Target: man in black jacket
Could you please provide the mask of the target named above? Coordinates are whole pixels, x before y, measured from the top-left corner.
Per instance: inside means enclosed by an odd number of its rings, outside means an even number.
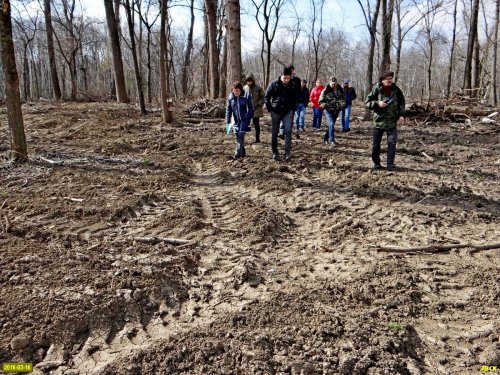
[[[283,122],[285,141],[284,150],[285,148],[285,159],[290,161],[291,157],[292,124],[293,114],[297,106],[297,90],[295,86],[291,81],[292,71],[289,67],[284,68],[281,76],[276,80],[270,83],[266,91],[265,98],[265,104],[268,111],[270,112],[272,121],[272,137],[271,141],[273,160],[280,160],[278,149],[278,135],[280,126],[280,122]]]

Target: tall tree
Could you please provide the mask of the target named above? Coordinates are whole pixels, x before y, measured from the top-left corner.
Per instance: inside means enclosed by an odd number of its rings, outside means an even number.
[[[191,75],[191,62],[193,50],[193,45],[194,25],[195,21],[194,4],[194,0],[190,0],[190,25],[187,40],[186,49],[184,55],[184,63],[182,69],[181,87],[183,96],[186,97],[188,96],[188,88],[189,78]]]
[[[226,92],[229,92],[232,82],[236,81],[240,82],[242,73],[241,46],[241,34],[240,9],[239,0],[226,0],[226,11],[227,15],[226,28],[228,61],[227,66],[227,77]]]
[[[452,38],[450,52],[450,58],[448,68],[448,74],[446,92],[446,97],[450,99],[451,91],[452,77],[453,71],[454,53],[456,42],[456,35],[457,13],[457,1],[453,0],[454,5],[453,18],[453,23]]]
[[[0,56],[2,60],[2,64],[3,74],[5,78],[6,100],[8,122],[11,135],[11,155],[14,160],[20,162],[25,162],[28,158],[21,105],[19,85],[19,79],[16,66],[15,54],[12,33],[11,9],[10,0],[2,0],[0,11]]]
[[[471,95],[472,85],[472,63],[474,51],[474,46],[478,29],[478,22],[479,6],[480,0],[472,0],[471,16],[469,28],[468,40],[466,58],[464,72],[463,89],[466,95]]]
[[[373,85],[374,57],[376,39],[377,25],[379,13],[381,2],[381,0],[377,0],[372,12],[370,2],[371,1],[366,0],[366,7],[362,4],[361,0],[357,0],[362,10],[367,28],[369,32],[370,36],[370,43],[367,61],[366,76],[365,82],[364,93],[366,96],[370,92]],[[370,110],[367,108],[365,108],[364,117],[362,118],[366,121],[370,119]]]
[[[117,101],[121,103],[128,103],[129,100],[126,88],[121,47],[118,21],[113,8],[113,0],[104,0],[106,19],[110,42],[113,62],[113,66]]]
[[[264,86],[268,86],[270,79],[271,55],[271,49],[272,43],[275,37],[279,21],[284,10],[283,7],[285,0],[259,0],[261,1],[252,0],[255,10],[255,17],[259,27],[262,32],[261,49],[261,59],[263,66]],[[265,63],[264,62],[264,53],[266,58]]]
[[[169,77],[167,65],[168,56],[166,27],[168,16],[168,7],[167,0],[161,0],[160,5],[160,56],[159,61],[161,97],[162,111],[163,122],[167,124],[172,122],[172,112],[169,107]]]
[[[391,60],[390,53],[392,42],[392,21],[394,10],[394,0],[382,0],[381,4],[382,10],[382,60],[380,66],[380,73],[390,70],[391,66]]]
[[[322,40],[323,28],[323,9],[325,0],[310,0],[311,18],[311,32],[310,36],[312,41],[314,54],[314,78],[313,83],[318,79],[319,72],[322,64],[322,60],[319,55],[320,45]]]
[[[497,1],[496,5],[495,26],[494,36],[493,57],[493,68],[492,66],[493,74],[493,104],[496,108],[498,101],[497,81],[498,79],[497,59],[498,43],[498,32],[500,20],[500,1]]]
[[[216,99],[219,95],[219,51],[217,47],[217,19],[216,15],[217,9],[217,0],[205,0],[206,22],[208,29],[208,44],[209,66],[209,96]]]
[[[52,21],[51,8],[51,0],[44,0],[44,13],[46,32],[47,49],[49,62],[50,73],[52,85],[53,92],[53,96],[56,100],[60,100],[62,96],[59,81],[56,64],[54,44],[54,34]]]
[[[136,84],[139,101],[140,111],[141,115],[145,115],[147,113],[145,104],[144,91],[138,57],[137,54],[137,49],[135,39],[135,25],[134,16],[135,10],[133,9],[134,5],[130,3],[130,0],[125,0],[124,4],[129,32],[130,40],[130,47],[133,61]]]

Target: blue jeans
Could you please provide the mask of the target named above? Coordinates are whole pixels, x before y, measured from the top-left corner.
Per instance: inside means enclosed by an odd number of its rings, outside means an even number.
[[[380,165],[381,159],[380,161],[381,142],[384,132],[387,132],[387,165],[390,166],[394,165],[395,156],[396,152],[397,136],[397,129],[395,126],[394,128],[386,129],[373,128],[372,151],[372,155],[371,153],[372,160],[375,165]]]
[[[339,113],[338,111],[332,112],[327,110],[326,113],[326,117],[328,121],[328,128],[324,136],[324,141],[327,141],[331,143],[335,141],[334,134],[334,125],[337,119]]]
[[[278,135],[280,128],[280,124],[282,121],[284,130],[285,142],[284,146],[285,150],[285,155],[290,155],[291,151],[292,131],[293,123],[292,125],[293,117],[293,111],[290,111],[285,114],[279,114],[275,112],[271,112],[272,126],[272,136],[271,141],[272,151],[273,155],[278,155]]]
[[[319,109],[315,107],[313,107],[313,121],[312,126],[313,128],[320,129],[322,120],[323,109]]]
[[[245,140],[244,140],[246,132],[240,131],[236,131],[238,132],[235,132],[237,143],[235,152],[235,156],[238,157],[242,157],[246,156],[245,144]]]
[[[351,105],[347,106],[342,110],[342,115],[341,119],[342,125],[342,129],[349,129],[350,125]]]
[[[300,128],[304,129],[305,123],[305,116],[306,108],[305,104],[301,103],[299,103],[297,109],[295,117],[295,123],[297,131],[299,128],[299,121],[300,123]]]

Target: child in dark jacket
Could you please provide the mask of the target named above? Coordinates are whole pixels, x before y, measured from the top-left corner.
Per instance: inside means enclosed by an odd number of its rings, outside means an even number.
[[[246,153],[245,148],[245,140],[244,142],[245,133],[251,130],[250,123],[254,114],[254,109],[251,95],[243,91],[243,85],[239,82],[234,82],[232,86],[232,93],[229,94],[226,109],[226,124],[230,124],[232,118],[234,123],[233,130],[237,140],[237,144],[234,156],[236,158],[245,157]]]

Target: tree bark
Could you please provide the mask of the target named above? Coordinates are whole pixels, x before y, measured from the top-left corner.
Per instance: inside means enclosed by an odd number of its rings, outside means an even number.
[[[382,73],[390,70],[391,66],[391,62],[390,53],[392,42],[392,19],[394,11],[394,0],[382,0],[382,59],[380,67],[380,73]],[[386,2],[389,1],[389,3]]]
[[[208,28],[208,50],[210,70],[209,73],[209,96],[214,99],[218,97],[220,88],[219,85],[219,52],[217,46],[217,25],[216,14],[217,0],[205,0],[206,20]]]
[[[12,32],[11,11],[10,0],[2,0],[0,11],[0,56],[2,60],[2,68],[5,79],[6,101],[8,123],[11,135],[11,157],[18,162],[24,162],[28,161],[27,148],[21,106],[19,83],[19,79],[16,67],[15,55]]]
[[[62,95],[57,71],[55,55],[53,33],[53,29],[51,11],[51,0],[44,0],[44,14],[46,30],[47,49],[49,62],[50,73],[53,91],[53,97],[57,100],[61,100]]]
[[[161,97],[162,111],[162,116],[163,122],[167,124],[172,122],[172,113],[170,110],[168,101],[169,99],[169,88],[168,82],[169,80],[167,68],[167,46],[166,27],[168,15],[167,6],[167,0],[161,0],[160,7],[160,56],[159,61]]]
[[[493,55],[493,93],[493,104],[496,108],[498,101],[497,80],[498,75],[497,63],[498,40],[498,34],[500,19],[500,1],[497,1],[496,8],[495,25]]]
[[[468,40],[466,58],[464,72],[463,89],[466,95],[471,95],[472,83],[472,63],[474,51],[474,46],[478,30],[478,26],[479,0],[473,0],[473,3],[471,11],[471,19],[469,32],[468,36]]]
[[[446,97],[450,99],[451,91],[451,86],[453,69],[454,53],[456,42],[456,34],[457,12],[457,1],[454,2],[453,23],[452,40],[451,44],[450,57],[448,71],[447,87],[446,92]]]
[[[366,72],[365,86],[364,90],[366,96],[371,90],[373,85],[374,55],[376,39],[376,35],[377,25],[381,2],[381,0],[377,0],[372,16],[370,12],[369,2],[367,2],[367,11],[364,7],[360,0],[357,0],[363,12],[367,28],[370,34],[370,43],[368,56],[368,60]],[[367,108],[365,108],[363,119],[365,121],[370,120],[370,110]]]
[[[128,27],[129,29],[131,53],[132,54],[136,83],[139,101],[140,111],[141,115],[147,114],[145,103],[144,92],[142,78],[140,71],[139,63],[137,55],[137,50],[135,40],[134,21],[132,9],[133,4],[131,5],[129,0],[125,0],[124,6],[126,12]]]
[[[189,78],[191,70],[191,60],[193,49],[193,45],[194,25],[195,21],[194,6],[194,0],[190,0],[190,26],[188,34],[187,43],[185,52],[184,57],[184,64],[182,70],[182,79],[181,83],[182,93],[184,97],[188,97],[188,90]]]
[[[226,31],[227,39],[226,39],[228,55],[227,72],[226,92],[230,92],[230,85],[235,81],[240,82],[241,80],[242,69],[241,50],[241,34],[240,9],[239,0],[226,0],[227,21],[226,26]]]
[[[111,51],[113,62],[113,67],[117,102],[124,103],[128,103],[129,100],[126,88],[123,65],[123,61],[120,42],[120,38],[117,19],[113,7],[113,0],[104,0],[106,19],[109,35],[111,47]]]

